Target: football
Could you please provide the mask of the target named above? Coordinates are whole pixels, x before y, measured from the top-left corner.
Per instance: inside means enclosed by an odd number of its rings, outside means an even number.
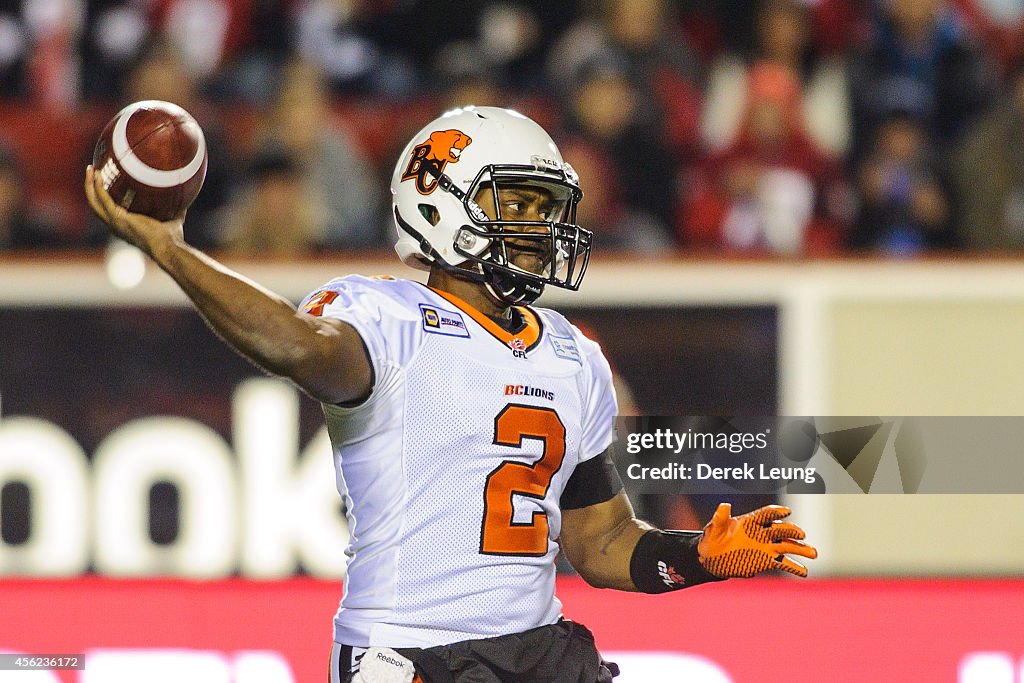
[[[207,171],[207,149],[203,132],[194,118],[180,106],[165,101],[149,100],[130,104],[115,115],[104,129],[94,149],[93,166],[104,187],[116,203],[132,212],[141,213],[162,221],[170,220],[189,207],[201,189]]]

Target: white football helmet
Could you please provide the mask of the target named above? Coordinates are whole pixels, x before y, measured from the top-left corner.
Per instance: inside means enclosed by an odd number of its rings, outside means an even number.
[[[395,168],[391,183],[394,216],[398,234],[396,250],[405,264],[425,270],[435,265],[486,285],[493,296],[507,304],[531,304],[548,284],[577,291],[588,265],[593,233],[576,225],[576,207],[582,196],[576,172],[563,159],[549,135],[536,123],[518,112],[494,107],[467,107],[449,111],[423,128],[404,149]],[[551,196],[551,211],[540,220],[502,220],[498,190],[510,186],[542,189]],[[515,265],[510,258],[510,249],[533,252],[544,265],[540,274]],[[496,219],[492,221],[477,202],[479,190],[490,187]]]

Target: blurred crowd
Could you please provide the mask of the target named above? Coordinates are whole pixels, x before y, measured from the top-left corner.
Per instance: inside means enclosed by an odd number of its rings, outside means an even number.
[[[445,108],[470,103],[517,107],[548,128],[580,175],[585,193],[579,216],[604,251],[820,256],[854,252],[900,257],[938,250],[1013,251],[1024,248],[1024,5],[1014,0],[430,0],[0,0],[0,249],[41,249],[101,246],[107,238],[86,212],[80,191],[82,171],[100,129],[120,105],[140,99],[170,99],[192,112],[204,127],[210,152],[209,176],[186,224],[189,241],[205,248],[274,256],[329,250],[377,249],[391,244],[387,186],[396,155],[411,134]]]

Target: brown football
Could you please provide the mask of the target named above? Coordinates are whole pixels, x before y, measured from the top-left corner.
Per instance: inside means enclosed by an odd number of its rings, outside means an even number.
[[[180,106],[165,101],[149,100],[130,104],[119,112],[105,127],[94,149],[93,166],[103,185],[115,202],[132,212],[145,214],[162,221],[170,220],[189,207],[201,189],[207,171],[207,148],[202,130],[194,118]]]

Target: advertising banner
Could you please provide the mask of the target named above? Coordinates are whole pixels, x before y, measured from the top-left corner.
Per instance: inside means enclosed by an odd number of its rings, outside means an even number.
[[[949,681],[959,683],[1017,683],[1024,663],[1024,583],[1011,581],[897,580],[822,580],[756,579],[704,586],[669,595],[650,596],[595,589],[566,576],[557,585],[565,616],[591,627],[604,654],[623,668],[617,683],[759,683],[777,681],[848,683],[868,681]],[[2,683],[181,683],[301,683],[325,681],[331,638],[331,619],[341,593],[340,583],[304,578],[267,582],[240,580],[214,581],[81,579],[53,581],[0,581],[0,653],[80,657],[84,668],[60,670],[17,668],[3,657]]]

